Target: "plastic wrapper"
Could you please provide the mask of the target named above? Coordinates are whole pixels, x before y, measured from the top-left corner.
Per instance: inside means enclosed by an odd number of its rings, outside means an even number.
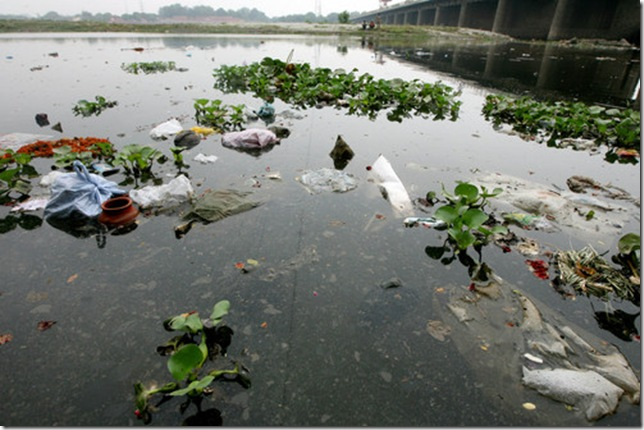
[[[183,130],[182,126],[178,120],[173,118],[172,119],[160,124],[153,128],[150,132],[150,138],[157,140],[164,140],[174,136]]]
[[[340,192],[340,193],[349,191],[355,189],[357,186],[357,181],[352,175],[335,169],[326,168],[322,168],[314,171],[305,171],[300,177],[296,178],[310,193],[315,194],[325,191]]]
[[[160,186],[149,186],[136,190],[130,191],[129,196],[142,208],[147,208],[157,206],[171,206],[182,203],[189,200],[192,196],[194,192],[191,182],[185,175],[181,175],[168,183]]]

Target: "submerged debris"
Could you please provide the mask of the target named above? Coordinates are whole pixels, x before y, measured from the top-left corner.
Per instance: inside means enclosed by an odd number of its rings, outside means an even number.
[[[638,297],[639,285],[634,284],[619,271],[610,265],[589,245],[578,251],[573,250],[567,251],[559,251],[555,253],[554,257],[559,273],[559,278],[564,284],[571,285],[577,292],[598,297],[607,300],[611,294],[623,299],[632,301]]]

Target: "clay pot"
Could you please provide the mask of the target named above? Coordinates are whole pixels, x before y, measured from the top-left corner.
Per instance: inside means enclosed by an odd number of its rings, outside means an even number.
[[[109,226],[124,226],[133,222],[139,214],[139,210],[133,205],[132,199],[129,196],[125,195],[112,198],[105,201],[101,204],[102,211],[98,218],[98,221]]]

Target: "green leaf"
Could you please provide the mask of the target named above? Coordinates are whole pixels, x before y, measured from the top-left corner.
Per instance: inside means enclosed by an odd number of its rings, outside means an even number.
[[[169,393],[170,396],[179,396],[183,395],[188,394],[194,391],[193,395],[194,394],[199,394],[214,381],[215,377],[208,375],[200,380],[194,381],[190,383],[187,387]]]
[[[476,229],[482,225],[490,217],[479,209],[473,208],[469,208],[463,215],[463,223],[471,229]]]
[[[498,225],[491,228],[490,231],[493,234],[505,234],[509,231],[508,230],[505,226],[500,226]]]
[[[180,348],[176,353],[172,355],[168,361],[167,366],[174,379],[181,382],[203,362],[203,353],[197,345],[193,344],[189,344]]]
[[[147,408],[147,404],[148,394],[141,382],[134,383],[135,397],[135,402],[136,406],[139,411],[145,411]]]
[[[640,235],[633,233],[628,233],[619,239],[618,244],[618,249],[620,253],[625,254],[629,254],[634,251],[639,250],[641,246],[640,241]]]
[[[469,230],[459,231],[449,230],[450,235],[456,242],[460,250],[464,250],[475,243],[476,238],[474,236]]]
[[[439,219],[451,225],[458,216],[458,212],[453,206],[447,205],[439,208],[435,211],[434,216]]]
[[[223,300],[215,304],[213,311],[210,317],[213,325],[217,324],[221,321],[224,316],[228,314],[230,307],[230,302],[227,300]]]
[[[194,334],[198,332],[203,329],[203,325],[200,318],[198,313],[193,312],[179,315],[169,319],[164,322],[164,326],[169,330],[177,330],[186,332]]]
[[[467,183],[459,183],[454,190],[455,194],[466,198],[467,202],[470,204],[474,203],[478,200],[479,192],[478,188],[474,185]]]

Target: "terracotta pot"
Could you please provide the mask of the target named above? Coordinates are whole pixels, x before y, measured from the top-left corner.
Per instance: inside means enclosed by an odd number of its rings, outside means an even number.
[[[133,222],[139,214],[139,210],[133,205],[132,199],[129,196],[125,195],[112,198],[107,200],[101,204],[102,211],[98,218],[98,221],[104,224],[112,226],[122,226],[127,225]]]

